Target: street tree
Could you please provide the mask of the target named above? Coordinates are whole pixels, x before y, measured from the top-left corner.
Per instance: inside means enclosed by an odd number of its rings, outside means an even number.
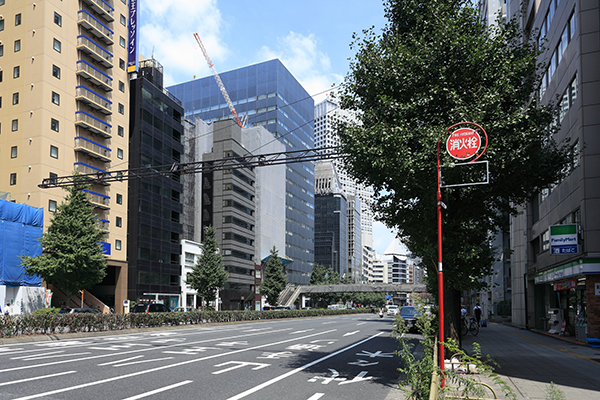
[[[491,235],[499,230],[509,214],[516,212],[516,205],[522,204],[569,173],[572,149],[568,143],[557,143],[556,107],[539,105],[535,96],[543,68],[537,61],[542,49],[518,26],[517,19],[485,28],[469,0],[385,0],[385,12],[388,23],[380,33],[372,28],[354,36],[351,48],[356,51],[340,97],[341,107],[358,113],[360,123],[342,122],[339,127],[342,150],[348,155],[346,166],[353,178],[375,188],[374,214],[390,228],[396,228],[410,250],[428,270],[427,279],[432,292],[437,285],[437,222],[436,217],[437,161],[437,143],[448,127],[462,121],[476,122],[485,129],[489,137],[489,144],[484,159],[490,162],[489,184],[442,189],[442,201],[447,208],[443,213],[443,260],[445,287],[460,290],[482,288],[497,254],[490,244]],[[442,164],[452,165],[453,160],[444,154],[445,135],[441,144]],[[445,302],[455,305],[456,294]]]
[[[276,305],[280,294],[285,288],[287,284],[287,279],[284,271],[282,262],[278,255],[278,251],[274,245],[270,252],[270,256],[264,271],[262,283],[260,285],[260,293],[264,296],[270,305]]]
[[[40,243],[43,250],[41,255],[33,257],[27,256],[21,257],[21,264],[24,268],[27,275],[40,275],[45,282],[56,286],[66,292],[68,307],[71,295],[79,290],[86,290],[101,282],[106,274],[106,260],[101,243],[104,238],[104,232],[99,228],[87,195],[83,190],[90,186],[83,184],[80,177],[77,185],[65,188],[67,194],[63,202],[57,206],[56,212],[52,216],[47,232],[43,233]]]
[[[204,229],[204,242],[200,245],[202,254],[198,259],[196,264],[192,268],[192,272],[187,275],[186,283],[190,285],[202,299],[201,305],[203,311],[206,303],[216,300],[217,290],[224,286],[228,278],[228,274],[224,269],[222,258],[218,248],[218,244],[215,238],[215,227],[209,226]]]

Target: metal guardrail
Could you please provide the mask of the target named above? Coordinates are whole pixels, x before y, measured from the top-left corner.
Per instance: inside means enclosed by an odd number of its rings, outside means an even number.
[[[83,2],[91,6],[95,11],[99,12],[99,14],[103,16],[103,18],[110,22],[114,21],[114,9],[107,3],[103,0],[83,0]]]
[[[100,62],[107,67],[113,67],[113,55],[106,50],[101,46],[97,44],[93,41],[84,35],[80,35],[77,39],[77,45],[78,49],[86,49],[90,52],[90,56]]]
[[[95,105],[99,107],[102,112],[108,113],[112,113],[112,102],[109,100],[101,96],[84,86],[76,86],[76,99],[81,100],[85,99],[90,102],[92,106]]]
[[[77,61],[76,73],[85,75],[94,81],[98,85],[102,87],[106,90],[112,90],[112,86],[113,80],[111,77],[82,60]]]
[[[106,147],[96,143],[84,137],[79,136],[74,138],[74,149],[76,150],[80,149],[84,149],[88,152],[101,158],[106,161],[110,160],[111,153],[110,149]]]
[[[113,44],[113,31],[109,28],[103,24],[85,10],[80,10],[78,13],[78,23],[83,23],[86,27],[95,29],[96,31],[100,33],[100,38],[107,40],[109,44]]]
[[[105,137],[110,138],[111,129],[111,125],[105,122],[82,111],[76,111],[75,121],[76,125],[82,125],[77,123],[82,123],[85,129],[87,129],[99,134],[103,135]]]

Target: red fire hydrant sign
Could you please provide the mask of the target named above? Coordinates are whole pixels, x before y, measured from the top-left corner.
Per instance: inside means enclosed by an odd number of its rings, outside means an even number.
[[[455,131],[448,137],[446,145],[447,151],[453,158],[462,160],[471,158],[477,154],[481,146],[481,137],[474,129],[464,127]]]

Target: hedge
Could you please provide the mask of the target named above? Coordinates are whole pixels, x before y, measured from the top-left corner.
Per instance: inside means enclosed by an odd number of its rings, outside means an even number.
[[[345,309],[337,310],[321,309],[299,310],[269,311],[201,311],[197,310],[186,312],[109,314],[93,314],[89,313],[69,314],[35,314],[4,316],[0,316],[0,338],[22,336],[84,332],[91,332],[110,331],[151,327],[191,325],[199,324],[248,321],[289,318],[368,313],[374,312],[370,309],[363,308],[359,309]]]

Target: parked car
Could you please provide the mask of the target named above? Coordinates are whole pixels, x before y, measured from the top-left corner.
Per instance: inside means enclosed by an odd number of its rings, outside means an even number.
[[[139,303],[130,311],[133,313],[141,313],[162,312],[170,312],[171,310],[166,305],[158,303]]]
[[[395,316],[398,312],[399,310],[397,305],[388,305],[387,308],[387,315]]]
[[[287,310],[291,310],[291,307],[287,306],[278,306],[277,308],[276,306],[274,310],[279,311]]]
[[[57,313],[62,314],[87,313],[98,314],[102,313],[99,310],[91,308],[63,308]]]
[[[416,330],[416,324],[418,317],[419,319],[419,314],[414,306],[403,306],[400,312],[400,315],[403,319],[405,324],[410,331]]]
[[[192,307],[178,307],[173,310],[175,312],[189,312],[194,310],[194,308]]]

